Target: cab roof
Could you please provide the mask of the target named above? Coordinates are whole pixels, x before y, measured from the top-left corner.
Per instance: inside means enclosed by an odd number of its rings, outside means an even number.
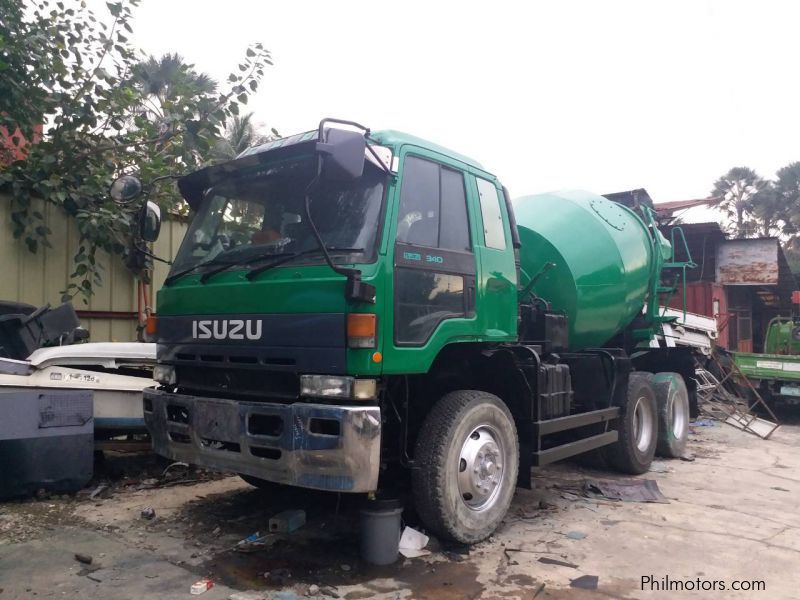
[[[484,167],[480,163],[469,157],[445,147],[416,136],[395,130],[383,130],[371,132],[370,139],[377,141],[380,145],[392,146],[398,148],[403,145],[412,145],[452,157],[469,166],[480,170],[485,171]]]
[[[182,195],[192,208],[196,208],[205,190],[222,180],[230,176],[243,167],[252,167],[280,156],[299,155],[313,151],[316,146],[317,130],[312,130],[265,143],[245,150],[237,158],[227,162],[207,167],[186,175],[178,180],[178,186]],[[488,174],[480,163],[464,155],[434,143],[412,135],[393,130],[382,130],[370,133],[369,139],[374,143],[393,148],[396,152],[402,145],[410,145],[451,157],[470,167]],[[263,158],[267,152],[271,153],[268,159]]]

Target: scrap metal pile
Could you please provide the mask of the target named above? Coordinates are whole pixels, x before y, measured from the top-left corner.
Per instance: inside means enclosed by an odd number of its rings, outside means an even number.
[[[697,368],[696,373],[698,405],[702,414],[730,425],[764,439],[768,439],[780,425],[779,421],[772,410],[752,383],[741,371],[734,361],[722,360],[716,352],[711,355],[706,368]]]

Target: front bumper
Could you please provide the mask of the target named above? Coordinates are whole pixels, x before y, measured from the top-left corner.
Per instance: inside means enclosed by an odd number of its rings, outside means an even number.
[[[151,388],[144,391],[144,417],[156,452],[169,458],[218,470],[237,472],[274,482],[322,490],[346,492],[368,492],[376,490],[379,470],[381,425],[380,410],[377,406],[338,406],[304,403],[283,404],[240,401],[177,394]]]

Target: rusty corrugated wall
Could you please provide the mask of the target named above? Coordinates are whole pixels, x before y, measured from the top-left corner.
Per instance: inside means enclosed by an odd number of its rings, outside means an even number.
[[[50,238],[53,248],[40,248],[36,254],[30,253],[22,240],[15,240],[12,233],[10,199],[0,195],[0,299],[24,302],[38,306],[48,303],[55,306],[60,303],[60,291],[64,290],[74,269],[72,259],[78,248],[79,236],[75,222],[59,208],[42,202],[36,209],[43,213],[46,223],[53,232]],[[82,325],[91,331],[91,341],[132,341],[136,339],[136,280],[124,266],[120,258],[103,255],[99,257],[103,268],[103,285],[95,290],[95,295],[85,303],[81,297],[75,298],[74,305],[79,312],[90,311],[96,314],[103,313],[100,318],[81,318]],[[160,238],[154,249],[156,254],[167,259],[172,259],[187,226],[182,222],[169,219],[163,223]],[[166,265],[156,263],[154,278],[154,290],[162,284],[168,269]]]

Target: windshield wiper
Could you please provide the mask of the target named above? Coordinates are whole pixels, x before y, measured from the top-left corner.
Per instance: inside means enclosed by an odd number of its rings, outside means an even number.
[[[193,272],[202,267],[217,264],[222,264],[223,261],[218,260],[218,256],[202,262],[173,274],[167,277],[164,282],[164,285],[168,285],[186,275]],[[225,261],[225,265],[232,264],[236,264],[236,261],[233,262]]]
[[[246,265],[263,260],[267,260],[273,258],[294,257],[296,253],[279,252],[277,253],[259,254],[243,260],[230,262],[212,270],[206,272],[201,276],[199,281],[204,284],[212,277],[236,265]]]
[[[326,251],[334,253],[363,253],[365,248],[350,248],[328,247],[324,249],[320,247],[314,249],[293,253],[268,264],[252,269],[246,273],[246,279],[251,280],[260,274],[266,271],[291,261],[297,258],[317,253],[323,253]]]

